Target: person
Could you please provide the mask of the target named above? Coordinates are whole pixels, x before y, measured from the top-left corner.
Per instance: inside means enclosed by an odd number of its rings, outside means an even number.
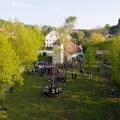
[[[57,75],[57,80],[60,80],[60,74]]]
[[[93,89],[93,93],[95,96],[95,91],[97,90]]]
[[[111,91],[111,95],[114,96],[114,89],[112,87]]]
[[[55,96],[58,96],[59,94],[59,89],[57,85],[55,88]]]
[[[44,88],[49,89],[48,85]]]
[[[49,87],[49,94],[51,94],[52,90],[52,84],[50,84]]]
[[[77,74],[75,72],[74,78],[75,76],[75,80],[77,78]]]
[[[84,75],[84,67],[81,72],[82,72],[82,75]]]
[[[72,80],[74,76],[74,75],[72,72]]]
[[[104,72],[104,76],[107,77],[107,72]]]
[[[100,66],[97,66],[97,71],[100,72]]]
[[[80,73],[82,73],[82,69],[80,69]]]
[[[90,76],[92,79],[92,72],[90,72]]]
[[[46,77],[46,72],[44,72],[43,76]]]
[[[88,76],[89,79],[91,77],[91,73],[90,75],[91,72],[87,72]]]
[[[74,73],[74,69],[70,70],[73,72],[71,73]]]
[[[63,93],[62,92],[62,88],[59,86],[58,85],[59,94]]]
[[[44,96],[46,96],[46,90],[44,86],[42,90]]]
[[[13,93],[13,86],[11,86],[10,89],[10,93]]]
[[[51,94],[53,98],[55,95],[55,88],[52,88]]]

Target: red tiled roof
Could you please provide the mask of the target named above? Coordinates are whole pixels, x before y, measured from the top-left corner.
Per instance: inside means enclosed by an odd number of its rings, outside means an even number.
[[[69,42],[66,46],[66,49],[68,53],[72,55],[77,53],[80,52],[81,52],[81,50],[79,46],[74,44],[73,42]]]

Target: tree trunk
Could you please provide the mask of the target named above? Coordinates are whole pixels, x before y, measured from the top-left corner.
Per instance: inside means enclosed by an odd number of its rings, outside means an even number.
[[[4,109],[4,99],[2,97],[1,100],[2,109]]]
[[[67,57],[65,57],[65,62],[64,66],[65,72],[65,80],[67,77],[67,73],[66,75],[67,67]]]

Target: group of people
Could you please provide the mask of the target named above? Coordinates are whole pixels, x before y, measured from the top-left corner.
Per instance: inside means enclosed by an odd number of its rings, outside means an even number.
[[[61,87],[56,85],[54,87],[51,83],[49,86],[43,87],[42,92],[45,97],[54,97],[60,95],[62,92],[62,88]]]
[[[77,74],[76,73],[72,73],[72,79],[76,79],[77,78]]]
[[[63,83],[65,82],[65,77],[64,77],[60,74],[58,74],[57,77],[57,81],[59,81]]]
[[[84,74],[84,68],[82,68],[81,70],[80,68],[80,72],[83,76]]]

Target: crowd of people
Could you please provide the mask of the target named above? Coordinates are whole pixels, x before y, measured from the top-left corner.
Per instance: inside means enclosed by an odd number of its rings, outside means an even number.
[[[56,81],[65,82],[65,76],[61,74],[61,70],[65,75],[65,70],[64,72],[65,68],[62,66],[54,66],[53,67],[52,62],[53,61],[48,60],[44,61],[36,62],[35,65],[33,72],[33,74],[36,74],[34,75],[39,74],[41,76],[47,77],[45,76],[50,75],[54,75],[54,79],[53,77],[54,81],[56,80]],[[48,85],[44,87],[43,86],[42,92],[45,97],[54,97],[60,95],[62,92],[62,88],[57,84],[53,84],[53,82],[50,81],[53,81],[52,79],[50,79],[48,80],[52,83],[49,84],[51,85]],[[73,59],[73,61],[72,62],[76,64],[79,62],[80,66],[80,71],[79,71],[83,76],[85,71],[84,68],[84,63],[82,57],[78,57],[77,59]],[[74,69],[72,69],[72,73],[71,75],[72,79],[77,79],[77,75],[78,76],[76,72],[75,73]],[[87,71],[88,78],[92,78],[92,73],[91,71]],[[96,68],[96,69],[99,73],[101,71],[101,67],[98,65]],[[114,89],[111,90],[111,94],[113,97],[114,93]],[[105,78],[107,76],[107,72],[105,70],[104,74]],[[94,88],[93,90],[94,96],[96,92],[96,91]],[[76,67],[72,65],[72,68]]]
[[[51,84],[48,86],[43,87],[42,91],[44,96],[47,97],[55,97],[61,94],[62,92],[62,88],[60,86],[56,85],[55,86],[52,84]]]
[[[57,79],[61,79],[59,80],[64,79],[61,77],[65,77],[60,74],[64,71],[64,67],[62,66],[56,66],[52,64],[52,60],[47,59],[44,61],[37,61],[35,64],[33,69],[28,69],[28,73],[32,73],[34,75],[39,75],[43,77],[46,77],[48,75],[54,75],[52,74],[57,75],[58,75],[57,78]]]

